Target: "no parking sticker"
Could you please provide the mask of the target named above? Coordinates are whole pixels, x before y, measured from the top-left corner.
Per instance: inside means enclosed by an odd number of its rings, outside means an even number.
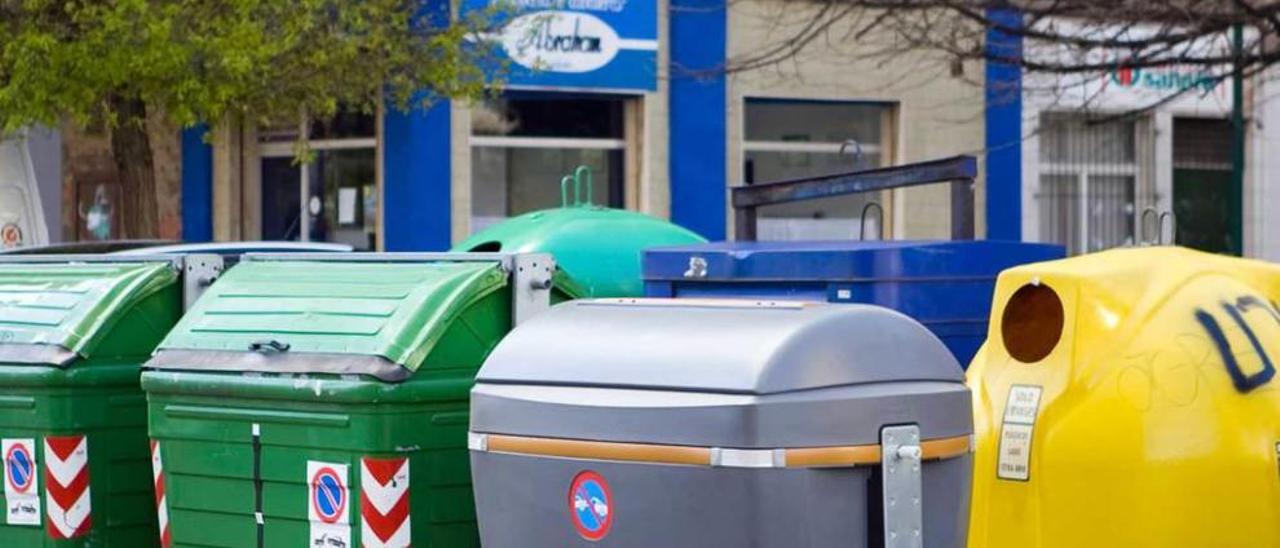
[[[312,461],[307,462],[307,475],[308,513],[310,524],[310,545],[314,547],[337,548],[348,548],[351,544],[349,520],[350,495],[347,465]]]
[[[609,534],[613,521],[612,496],[608,484],[600,474],[587,470],[579,473],[572,481],[568,495],[568,502],[574,528],[582,538],[592,541],[599,541]]]
[[[12,525],[41,525],[41,514],[38,480],[39,475],[34,450],[34,439],[4,439],[0,444],[0,451],[4,458],[4,490],[6,501],[6,523]]]

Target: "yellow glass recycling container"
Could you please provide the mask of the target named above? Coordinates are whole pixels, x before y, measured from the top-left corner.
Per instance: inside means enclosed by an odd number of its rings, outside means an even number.
[[[1003,272],[997,283],[988,339],[966,373],[975,408],[976,450],[969,545],[973,547],[1184,546],[1280,546],[1280,380],[1275,373],[1280,357],[1280,265],[1166,247],[1116,250],[1018,267]]]

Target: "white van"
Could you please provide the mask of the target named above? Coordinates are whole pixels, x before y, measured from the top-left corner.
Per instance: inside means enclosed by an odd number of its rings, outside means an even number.
[[[0,251],[25,246],[48,244],[48,233],[37,185],[33,164],[25,137],[18,137],[0,141]]]

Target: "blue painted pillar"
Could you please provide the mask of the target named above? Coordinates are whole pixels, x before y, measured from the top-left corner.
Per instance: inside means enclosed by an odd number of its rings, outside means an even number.
[[[1022,70],[1017,61],[1023,55],[1022,37],[992,27],[987,33],[986,50],[988,60],[985,73],[986,171],[987,198],[986,202],[987,234],[988,239],[1021,240],[1022,214]],[[1017,28],[1023,25],[1022,13],[1011,9],[992,9],[987,12],[992,21],[1007,28]]]
[[[213,236],[212,215],[212,169],[213,155],[212,146],[203,140],[209,128],[204,124],[198,124],[192,127],[183,129],[181,136],[181,204],[182,240],[189,242],[210,242]]]
[[[727,3],[722,0],[672,0],[670,10],[670,53],[671,57],[669,166],[672,221],[713,240],[724,240],[726,230],[727,162],[727,111],[726,79],[722,69],[726,61],[727,35]]]
[[[386,251],[439,251],[451,248],[451,116],[449,100],[437,98],[431,107],[425,111],[419,108],[404,113],[389,107],[383,121],[383,175],[384,191],[381,205],[383,213],[383,237]],[[450,0],[419,0],[419,24],[425,23],[429,28],[441,28],[450,24]]]
[[[384,119],[383,145],[384,149],[384,182],[383,206],[385,250],[390,251],[435,251],[448,249],[451,244],[451,193],[450,106],[448,100],[438,100],[428,111],[416,110],[406,113],[389,110]]]

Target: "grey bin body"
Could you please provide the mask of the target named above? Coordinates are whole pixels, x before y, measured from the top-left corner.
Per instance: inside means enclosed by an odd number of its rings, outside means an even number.
[[[631,547],[964,546],[970,487],[971,403],[960,366],[941,342],[920,324],[899,313],[875,306],[676,300],[598,300],[563,303],[512,331],[495,349],[481,369],[472,396],[470,449],[481,541],[488,547],[626,546]],[[891,460],[898,450],[879,451],[886,426],[916,428],[924,450],[914,481],[922,502],[914,517],[896,511],[886,517],[882,459],[847,464],[804,460],[818,453],[831,457],[831,448],[873,448]],[[586,472],[594,472],[608,485],[607,535],[591,541],[576,527],[571,486]],[[902,493],[904,462],[889,473],[894,510],[911,503],[910,490]],[[947,444],[964,443],[943,458],[929,452]]]

